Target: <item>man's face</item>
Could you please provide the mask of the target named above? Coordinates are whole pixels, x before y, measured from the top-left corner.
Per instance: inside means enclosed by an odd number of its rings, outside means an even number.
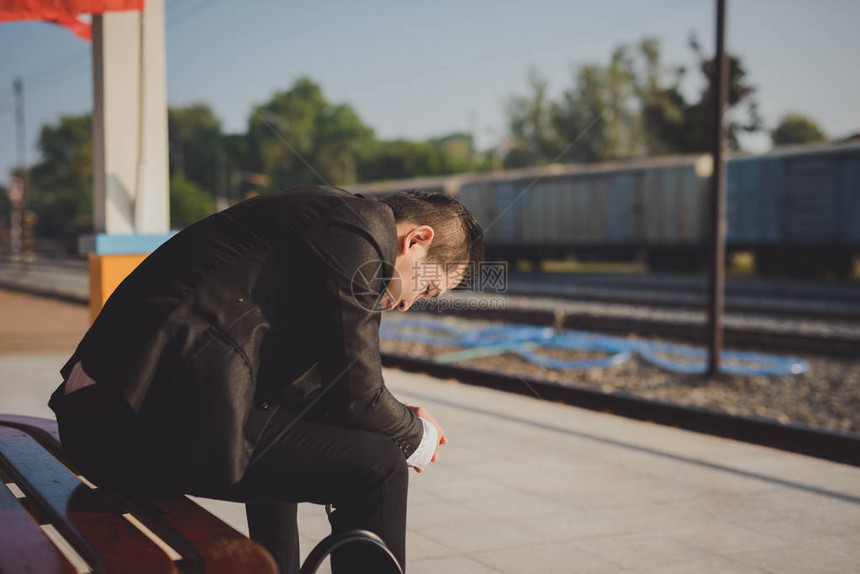
[[[460,265],[426,262],[426,256],[435,235],[433,228],[426,225],[418,225],[408,222],[397,223],[398,244],[394,274],[380,303],[383,310],[395,310],[406,311],[419,298],[429,299],[439,295],[457,286],[462,279],[467,267],[465,263]]]

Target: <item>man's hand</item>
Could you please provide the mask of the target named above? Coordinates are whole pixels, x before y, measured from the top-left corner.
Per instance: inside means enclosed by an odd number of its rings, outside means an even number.
[[[439,424],[429,413],[426,408],[411,405],[404,402],[404,405],[411,409],[416,415],[429,421],[437,428],[437,442],[434,454],[430,462],[436,462],[439,457],[439,447],[442,443],[447,445],[448,441],[443,429]],[[419,474],[425,470],[413,467]]]

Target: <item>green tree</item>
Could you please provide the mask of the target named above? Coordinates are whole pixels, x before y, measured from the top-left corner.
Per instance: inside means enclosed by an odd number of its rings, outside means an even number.
[[[289,90],[276,93],[268,102],[254,107],[249,123],[246,171],[267,174],[271,190],[297,185],[321,183],[321,179],[335,184],[355,181],[357,158],[362,148],[372,142],[374,132],[364,125],[348,104],[332,105],[324,98],[321,88],[309,78],[299,78]]]
[[[361,154],[358,169],[359,179],[363,181],[375,181],[467,172],[475,168],[476,157],[471,136],[460,132],[423,141],[402,140],[375,141],[366,146]]]
[[[168,109],[168,130],[170,161],[170,177],[180,176],[193,182],[211,194],[222,185],[224,153],[220,122],[206,104],[199,103],[184,107]]]
[[[368,148],[367,152],[363,158],[359,168],[360,180],[365,181],[373,181],[389,179],[403,179],[437,174],[441,173],[442,162],[440,157],[439,150],[431,141],[419,142],[404,140],[393,140],[391,141],[378,141]]]
[[[641,120],[637,104],[637,93],[636,78],[632,70],[633,62],[628,48],[623,46],[615,50],[608,66],[586,65],[578,69],[573,87],[564,92],[560,102],[553,104],[553,124],[561,140],[570,148],[561,160],[584,162],[639,155],[645,152]]]
[[[642,128],[646,149],[650,155],[662,155],[682,151],[688,145],[687,120],[687,112],[688,106],[681,92],[681,84],[688,70],[682,66],[667,66],[663,63],[658,39],[646,38],[640,42],[638,49],[640,60],[635,66],[637,96],[640,102]]]
[[[445,174],[462,173],[472,171],[475,169],[477,158],[472,137],[470,134],[460,133],[454,133],[433,140],[434,145],[438,148],[440,157],[441,167],[440,165],[441,172]]]
[[[727,54],[729,66],[728,74],[727,115],[726,136],[729,149],[740,150],[739,136],[742,132],[753,133],[761,131],[763,123],[758,112],[758,104],[754,97],[756,89],[748,80],[746,69],[738,57]],[[688,42],[698,61],[698,67],[705,81],[705,86],[698,101],[687,107],[685,117],[688,140],[685,146],[675,151],[707,151],[711,145],[713,97],[713,84],[711,80],[716,68],[716,59],[706,57],[696,37],[692,35]]]
[[[42,128],[39,139],[41,161],[31,169],[31,184],[28,196],[29,206],[37,215],[36,234],[41,237],[69,239],[73,236],[92,228],[93,159],[91,114],[62,117],[57,125],[47,125]],[[179,210],[177,214],[171,214],[172,223],[184,225],[214,211],[214,200],[212,187],[217,170],[217,159],[221,149],[219,122],[205,105],[196,105],[168,111],[171,151],[171,206]],[[173,197],[174,189],[178,185],[178,199]]]
[[[507,107],[509,131],[518,144],[505,158],[506,166],[535,165],[555,160],[585,162],[622,157],[703,151],[709,149],[711,134],[712,100],[710,79],[715,61],[705,57],[696,38],[690,37],[690,47],[697,58],[697,67],[705,80],[705,87],[696,99],[688,100],[680,90],[687,71],[683,66],[668,66],[662,61],[659,40],[647,37],[634,47],[622,45],[614,49],[608,65],[592,64],[582,65],[574,70],[572,87],[565,90],[558,101],[548,101],[546,82],[534,69],[529,72],[530,95],[512,98]],[[727,138],[731,149],[738,149],[740,133],[760,131],[762,125],[754,98],[755,88],[749,83],[745,69],[738,57],[730,56],[728,107],[730,111]],[[569,145],[569,151],[561,153]]]
[[[63,116],[56,125],[46,125],[41,128],[38,144],[42,160],[31,169],[28,207],[35,212],[38,218],[35,230],[36,236],[58,238],[72,234],[81,229],[92,228],[92,214],[93,158],[91,115],[89,113],[76,116]]]
[[[215,212],[215,201],[211,194],[195,183],[180,175],[174,175],[170,180],[169,200],[171,228],[181,228],[191,224]]]
[[[506,108],[510,133],[517,144],[505,157],[505,167],[516,167],[545,164],[552,161],[575,162],[587,162],[642,154],[646,150],[638,104],[639,90],[637,86],[630,49],[621,45],[613,53],[608,65],[589,64],[573,69],[573,85],[564,91],[558,101],[551,101],[547,94],[548,82],[533,68],[529,70],[528,79],[530,90],[528,95],[511,98]]]
[[[774,146],[797,144],[808,144],[825,142],[828,139],[825,133],[817,123],[806,115],[795,113],[787,113],[780,121],[777,126],[771,133],[771,138]]]
[[[557,156],[561,148],[559,136],[553,125],[553,105],[548,94],[548,80],[533,66],[528,70],[527,79],[529,92],[525,95],[517,95],[508,99],[505,110],[507,115],[511,134],[518,144],[505,158],[505,167],[519,167],[547,163]]]
[[[319,169],[324,173],[326,178],[335,183],[351,183],[356,182],[358,157],[362,148],[373,140],[373,130],[365,126],[350,106],[343,104],[334,106],[327,106],[315,122],[314,156]]]
[[[71,244],[75,235],[90,230],[92,222],[93,154],[91,114],[62,117],[57,124],[43,126],[38,143],[42,160],[31,169],[28,205],[37,214],[36,233],[39,237],[66,239]],[[217,166],[217,158],[222,148],[219,122],[205,105],[196,105],[168,112],[172,161],[171,166],[171,210],[176,209],[177,213],[171,213],[171,223],[178,225],[184,225],[211,213],[215,204],[212,189],[205,186],[206,181],[213,182]]]
[[[268,186],[268,179],[266,175],[248,171],[246,166],[250,165],[248,139],[245,134],[229,134],[222,137],[223,160],[222,164],[224,188],[221,192],[221,196],[228,203],[234,203],[243,199],[251,192],[255,192]]]
[[[710,150],[712,143],[713,91],[712,77],[715,70],[716,59],[706,56],[697,38],[693,35],[689,40],[689,45],[697,61],[697,68],[705,85],[697,100],[687,101],[681,91],[680,85],[686,75],[686,68],[679,66],[666,69],[660,59],[659,44],[656,39],[647,39],[640,44],[640,51],[645,63],[644,68],[645,72],[638,80],[642,105],[643,122],[649,154],[704,152]],[[763,126],[755,96],[756,89],[748,80],[746,69],[738,57],[727,53],[728,69],[728,84],[726,137],[729,149],[740,150],[740,133],[754,133],[760,131]]]

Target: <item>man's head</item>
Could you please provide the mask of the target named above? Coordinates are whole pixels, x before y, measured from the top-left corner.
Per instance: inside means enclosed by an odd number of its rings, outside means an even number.
[[[416,190],[396,193],[380,200],[393,209],[397,227],[398,243],[394,275],[381,302],[383,308],[405,311],[419,298],[429,298],[437,296],[457,286],[463,279],[471,262],[473,268],[484,259],[483,230],[470,211],[452,196]]]

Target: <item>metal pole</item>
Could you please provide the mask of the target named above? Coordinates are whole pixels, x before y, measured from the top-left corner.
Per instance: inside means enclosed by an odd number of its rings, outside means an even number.
[[[16,108],[16,121],[17,133],[18,155],[18,167],[22,169],[26,168],[26,150],[24,126],[25,128],[24,115],[23,86],[23,80],[19,78],[14,81],[14,88]]]
[[[723,321],[724,299],[726,218],[724,149],[725,135],[723,119],[728,89],[728,65],[724,50],[725,16],[725,0],[717,0],[716,52],[712,74],[712,104],[713,112],[712,121],[713,137],[712,146],[713,166],[711,196],[711,233],[710,244],[711,250],[709,282],[708,337],[709,341],[708,376],[714,376],[719,373],[723,343]]]
[[[13,260],[17,260],[21,258],[23,251],[23,214],[26,204],[26,195],[29,182],[26,166],[26,149],[23,92],[23,81],[19,78],[14,81],[15,107],[18,153],[18,176],[12,183],[14,197],[10,196],[11,201],[10,210],[10,254]]]

